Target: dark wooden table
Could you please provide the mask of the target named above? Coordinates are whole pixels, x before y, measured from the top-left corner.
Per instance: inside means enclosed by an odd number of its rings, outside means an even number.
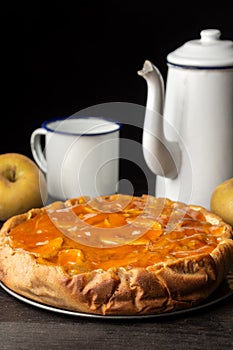
[[[10,295],[0,288],[0,350],[37,349],[78,349],[82,350],[87,349],[131,349],[135,350],[168,349],[220,349],[233,349],[233,295],[213,305],[188,313],[159,318],[129,320],[99,319],[64,315],[41,309],[23,302]]]

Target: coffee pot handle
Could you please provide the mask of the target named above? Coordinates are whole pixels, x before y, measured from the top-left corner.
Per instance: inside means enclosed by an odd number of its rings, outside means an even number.
[[[31,133],[31,137],[30,141],[32,154],[36,162],[40,168],[44,173],[47,173],[47,162],[45,158],[44,154],[42,150],[41,141],[41,136],[45,136],[47,132],[46,131],[46,130],[42,128],[37,128],[39,129],[34,130],[32,134]]]

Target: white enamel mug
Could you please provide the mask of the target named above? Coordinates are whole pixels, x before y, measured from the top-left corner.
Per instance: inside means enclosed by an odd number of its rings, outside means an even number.
[[[35,130],[31,136],[31,149],[33,157],[40,168],[46,175],[49,196],[59,200],[86,195],[92,197],[112,194],[117,192],[119,179],[119,144],[120,124],[109,120],[95,117],[71,117],[64,119],[56,119],[43,122],[42,127]],[[45,150],[42,152],[42,136],[45,136]]]

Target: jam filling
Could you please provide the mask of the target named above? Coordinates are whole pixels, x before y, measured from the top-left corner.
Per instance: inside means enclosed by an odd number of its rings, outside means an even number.
[[[71,207],[58,209],[49,208],[32,218],[20,224],[11,230],[9,234],[9,241],[12,248],[33,254],[39,263],[60,265],[70,275],[101,269],[106,270],[113,267],[124,267],[128,269],[135,267],[146,267],[158,263],[201,254],[209,253],[216,247],[224,232],[224,228],[206,221],[205,216],[199,211],[180,203],[173,202],[167,199],[157,199],[150,196],[134,197],[123,195],[111,195],[113,196],[100,197],[93,200],[85,200],[81,199]]]

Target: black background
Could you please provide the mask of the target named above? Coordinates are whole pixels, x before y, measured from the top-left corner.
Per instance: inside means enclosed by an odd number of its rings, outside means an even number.
[[[35,0],[27,4],[20,2],[1,5],[1,59],[2,87],[1,134],[0,153],[11,152],[19,152],[31,157],[30,136],[33,130],[41,125],[42,121],[50,118],[68,116],[84,108],[97,104],[109,102],[127,102],[145,105],[146,99],[146,88],[145,81],[137,75],[137,70],[141,69],[145,59],[150,59],[160,70],[165,80],[167,71],[166,55],[189,40],[198,38],[201,30],[209,28],[217,28],[221,30],[223,39],[233,39],[233,18],[229,3],[209,3],[186,2],[184,4],[177,2],[139,1],[55,1],[44,2]],[[130,165],[123,162],[121,168],[121,177],[139,177],[144,176]],[[130,138],[141,141],[141,130],[135,131],[130,128],[124,132]]]

